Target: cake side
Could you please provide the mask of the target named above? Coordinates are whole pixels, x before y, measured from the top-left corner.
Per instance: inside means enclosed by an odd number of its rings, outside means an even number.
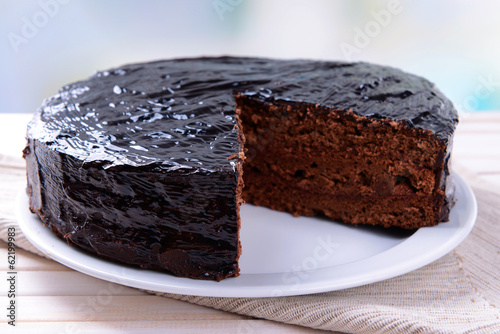
[[[98,72],[88,79],[65,86],[58,93],[44,101],[28,127],[28,146],[25,151],[30,207],[55,233],[73,245],[112,260],[156,270],[168,271],[179,277],[218,280],[239,275],[238,260],[241,249],[239,242],[239,210],[242,183],[241,158],[242,146],[233,109],[225,108],[233,99],[227,92],[227,77],[215,73],[209,64],[202,64],[196,71],[190,62],[165,61],[130,65],[107,71]]]
[[[243,121],[248,153],[244,171],[247,184],[244,193],[245,201],[298,215],[324,215],[332,219],[355,224],[367,224],[408,228],[431,226],[448,219],[450,201],[445,202],[445,180],[449,177],[445,168],[448,145],[430,131],[411,127],[404,121],[400,122],[360,116],[351,111],[344,111],[311,104],[268,99],[264,100],[240,94],[235,97]]]
[[[28,191],[31,211],[37,213],[43,222],[57,235],[69,243],[107,259],[144,268],[170,272],[176,276],[220,281],[225,278],[239,275],[238,259],[241,251],[239,240],[238,190],[241,178],[238,169],[212,172],[189,169],[169,170],[158,164],[135,167],[123,165],[105,168],[106,162],[84,162],[74,157],[52,150],[44,143],[31,139],[24,151],[28,169]]]

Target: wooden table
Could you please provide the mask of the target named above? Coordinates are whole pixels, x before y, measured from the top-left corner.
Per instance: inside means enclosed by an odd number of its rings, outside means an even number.
[[[150,333],[164,333],[167,328],[169,333],[307,333],[312,332],[325,333],[320,331],[232,314],[180,301],[155,296],[130,288],[100,280],[77,272],[53,261],[39,257],[17,248],[18,294],[17,300],[18,310],[17,319],[18,327],[10,331],[14,333],[28,332],[45,333],[122,333],[127,332]],[[493,187],[500,188],[500,112],[464,113],[455,137],[453,158],[454,163],[468,169],[476,175],[481,177]],[[24,137],[26,124],[32,116],[25,114],[0,114],[0,154],[19,155],[25,143]],[[0,241],[0,262],[1,280],[0,305],[3,309],[7,301],[4,279],[7,271],[7,250],[6,243]],[[7,321],[2,310],[0,324]]]

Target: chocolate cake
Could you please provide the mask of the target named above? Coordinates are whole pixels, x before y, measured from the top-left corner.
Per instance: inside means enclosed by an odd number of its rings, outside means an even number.
[[[64,87],[54,96],[44,101],[29,125],[25,152],[30,207],[53,232],[71,244],[108,259],[144,268],[166,271],[181,277],[218,280],[239,275],[239,206],[244,201],[299,215],[321,215],[346,223],[391,226],[413,229],[446,221],[453,201],[453,190],[449,174],[449,161],[453,134],[458,120],[451,102],[429,81],[393,68],[363,63],[222,57],[166,60],[125,66],[97,73],[90,78]]]

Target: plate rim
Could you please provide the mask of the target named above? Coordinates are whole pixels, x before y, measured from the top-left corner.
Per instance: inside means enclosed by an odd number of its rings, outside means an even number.
[[[451,172],[456,191],[461,197],[451,210],[459,210],[458,205],[462,202],[467,213],[463,225],[448,231],[451,222],[443,223],[430,227],[421,228],[400,243],[382,252],[366,258],[343,264],[311,270],[299,271],[302,275],[297,283],[297,276],[286,281],[293,281],[294,285],[284,284],[285,277],[288,273],[242,274],[238,277],[224,280],[220,282],[200,280],[178,277],[166,273],[137,268],[107,260],[68,244],[57,236],[43,224],[36,214],[29,213],[28,198],[24,190],[19,191],[16,201],[16,217],[20,228],[28,240],[39,250],[54,260],[72,269],[97,278],[131,287],[159,292],[211,297],[269,297],[303,295],[352,288],[381,281],[405,274],[438,260],[459,245],[471,233],[477,218],[477,201],[471,188],[457,173]],[[414,258],[402,260],[402,254],[420,240],[427,238],[445,242]],[[347,270],[351,275],[332,278],[332,268],[340,273]],[[378,268],[369,262],[375,262],[392,263]],[[31,220],[37,220],[39,225],[30,222],[25,218],[28,214]],[[260,281],[267,284],[255,284]],[[399,262],[394,264],[395,257]],[[33,230],[30,225],[36,226]]]

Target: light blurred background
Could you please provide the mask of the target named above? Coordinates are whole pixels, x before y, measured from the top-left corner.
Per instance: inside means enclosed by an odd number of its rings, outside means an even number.
[[[461,112],[478,112],[488,110],[500,110],[500,18],[500,2],[480,0],[422,0],[418,1],[374,0],[357,1],[345,0],[212,0],[146,1],[118,0],[109,1],[88,0],[0,0],[0,113],[33,113],[45,97],[52,95],[63,85],[86,78],[97,70],[102,70],[128,63],[175,57],[210,55],[235,55],[356,61],[360,60],[394,66],[430,79],[449,97]]]

